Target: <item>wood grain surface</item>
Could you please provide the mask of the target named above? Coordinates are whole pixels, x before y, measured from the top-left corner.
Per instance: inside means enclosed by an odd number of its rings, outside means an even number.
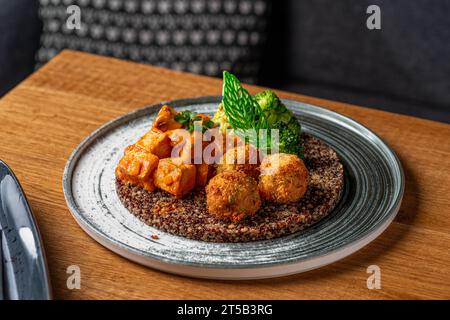
[[[70,153],[84,138],[104,122],[145,105],[172,99],[221,94],[221,80],[178,72],[72,51],[65,51],[14,89],[0,100],[0,158],[7,162],[21,181],[37,220],[45,245],[55,299],[175,299],[179,298],[190,299],[202,298],[215,299],[403,299],[450,298],[450,125],[279,91],[280,96],[329,108],[357,120],[374,131],[396,151],[402,162],[406,176],[406,193],[399,213],[394,222],[381,236],[358,252],[334,264],[302,274],[275,279],[232,282],[191,279],[152,270],[129,261],[107,250],[83,232],[72,217],[66,205],[62,190],[62,173]],[[381,269],[381,290],[368,290],[366,283],[368,276],[366,269],[371,265],[378,265]],[[81,289],[67,289],[67,267],[77,265],[81,270]],[[261,88],[249,86],[251,92]]]

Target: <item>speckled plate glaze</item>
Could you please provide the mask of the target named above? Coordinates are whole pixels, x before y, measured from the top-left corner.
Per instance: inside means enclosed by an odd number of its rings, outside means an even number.
[[[68,206],[75,219],[86,232],[105,247],[133,261],[164,271],[193,277],[221,279],[251,279],[277,277],[306,271],[326,265],[348,256],[373,240],[384,231],[394,218],[399,209],[404,189],[404,174],[400,163],[394,152],[375,134],[355,121],[326,109],[290,100],[283,101],[301,121],[303,130],[327,143],[336,151],[345,168],[345,190],[340,202],[331,214],[306,230],[287,236],[270,240],[239,243],[218,243],[195,241],[165,233],[145,224],[125,209],[116,195],[114,169],[122,154],[125,147],[135,142],[151,125],[154,116],[163,104],[168,104],[179,110],[193,110],[203,113],[214,113],[220,101],[221,97],[201,97],[191,99],[171,101],[146,107],[120,117],[102,126],[85,139],[75,150],[67,162],[63,178],[63,188]],[[153,239],[150,235],[157,235],[158,239]]]

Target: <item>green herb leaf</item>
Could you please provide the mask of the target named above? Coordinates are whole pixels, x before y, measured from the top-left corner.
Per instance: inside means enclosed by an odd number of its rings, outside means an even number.
[[[209,129],[213,128],[215,125],[215,123],[211,120],[207,119],[209,120],[205,120],[203,123],[203,126]]]
[[[175,115],[174,120],[183,125],[183,128],[187,129],[191,134],[194,130],[194,122],[201,121],[202,117],[196,112],[195,112],[187,110],[179,113]],[[206,120],[202,122],[202,132],[204,132],[208,129],[212,128],[216,125],[215,124],[212,120]]]
[[[260,129],[269,129],[268,122],[257,101],[247,90],[243,88],[236,76],[224,70],[223,77],[222,104],[224,111],[231,126],[239,136],[255,146],[259,147],[258,133]],[[256,135],[250,135],[246,134],[245,130],[255,130]]]
[[[191,112],[189,111],[182,111],[174,116],[175,121],[179,122],[181,124],[185,125],[189,124],[189,123],[191,119]]]

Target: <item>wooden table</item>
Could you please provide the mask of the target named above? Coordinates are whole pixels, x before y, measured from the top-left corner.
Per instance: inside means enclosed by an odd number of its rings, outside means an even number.
[[[105,122],[144,105],[172,99],[221,94],[221,80],[188,74],[66,50],[0,100],[0,157],[10,165],[23,185],[40,228],[46,250],[55,298],[62,299],[121,299],[136,298],[159,299],[183,298],[240,299],[297,299],[450,298],[450,125],[279,91],[280,96],[322,106],[351,117],[375,131],[397,152],[403,164],[406,176],[406,193],[399,213],[393,224],[378,238],[360,251],[341,261],[314,271],[277,279],[231,282],[190,279],[152,270],[129,261],[109,251],[96,242],[80,229],[67,208],[62,190],[62,174],[67,158],[84,137]],[[368,275],[365,270],[371,265],[378,265],[381,269],[381,290],[369,290],[366,285]],[[68,290],[67,285],[67,267],[77,264],[81,270],[81,289]],[[252,93],[259,88],[249,87]]]

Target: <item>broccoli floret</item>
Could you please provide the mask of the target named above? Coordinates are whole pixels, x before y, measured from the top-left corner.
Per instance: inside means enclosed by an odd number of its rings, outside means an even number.
[[[254,97],[256,98],[256,99],[262,110],[281,109],[286,109],[278,97],[273,91],[268,90],[257,93]]]
[[[279,130],[279,151],[284,153],[295,154],[302,158],[303,158],[303,145],[300,134],[301,132],[301,125],[295,117],[293,113],[289,110],[286,107],[276,95],[274,92],[268,90],[256,94],[255,98],[266,116],[270,128]]]
[[[283,153],[294,154],[298,156],[303,159],[303,144],[301,140],[300,132],[301,128],[298,123],[291,124],[287,124],[282,122],[278,122],[271,129],[279,129],[279,151]]]
[[[265,114],[269,125],[271,127],[276,124],[281,122],[287,124],[292,121],[298,123],[291,111],[287,109],[281,101],[274,92],[268,90],[256,94],[255,97],[262,110]]]

